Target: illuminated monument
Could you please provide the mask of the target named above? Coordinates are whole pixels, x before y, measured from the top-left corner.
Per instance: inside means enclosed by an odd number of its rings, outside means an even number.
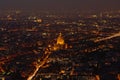
[[[56,43],[54,45],[52,50],[54,51],[62,49],[67,49],[67,43],[66,45],[63,37],[61,32],[60,34],[59,32],[59,35],[56,40]]]
[[[55,44],[60,45],[64,45],[65,44],[64,40],[62,36],[62,33],[60,33],[57,39],[57,43]]]

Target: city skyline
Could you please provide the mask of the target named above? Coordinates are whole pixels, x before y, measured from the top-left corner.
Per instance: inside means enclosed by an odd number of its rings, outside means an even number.
[[[120,1],[118,0],[113,1],[113,0],[74,0],[0,0],[0,80],[120,80],[120,22],[120,7],[119,5]]]
[[[84,14],[78,11],[78,13],[74,11],[71,13],[64,13],[65,11],[64,10],[62,14],[56,12],[52,13],[48,11],[44,11],[40,13],[36,11],[27,12],[16,10],[10,10],[1,12],[0,13],[0,70],[0,79],[7,80],[38,80],[42,79],[46,80],[84,80],[120,80],[120,44],[119,46],[120,40],[120,12],[118,11],[108,11],[101,13],[96,13],[92,14],[88,12]]]

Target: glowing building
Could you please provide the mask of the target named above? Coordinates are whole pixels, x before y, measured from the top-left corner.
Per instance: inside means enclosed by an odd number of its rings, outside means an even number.
[[[67,43],[66,45],[63,37],[62,38],[62,33],[59,33],[59,35],[56,40],[56,42],[53,47],[54,52],[55,51],[61,49],[66,49],[67,47]]]
[[[64,40],[62,36],[62,33],[60,33],[57,39],[57,45],[64,45],[65,44]]]
[[[56,42],[52,45],[48,45],[49,49],[52,51],[54,51],[62,49],[67,49],[68,47],[68,45],[66,44],[62,35],[62,33],[59,33],[58,38],[57,36]]]

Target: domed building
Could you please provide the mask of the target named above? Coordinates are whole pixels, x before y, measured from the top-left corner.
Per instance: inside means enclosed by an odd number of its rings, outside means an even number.
[[[63,37],[62,38],[62,33],[59,33],[59,35],[56,40],[56,42],[53,47],[54,52],[55,51],[61,49],[66,49],[67,47],[67,43],[66,45]]]
[[[57,39],[57,44],[60,45],[64,45],[65,44],[64,40],[62,36],[62,33],[59,33],[59,35]]]

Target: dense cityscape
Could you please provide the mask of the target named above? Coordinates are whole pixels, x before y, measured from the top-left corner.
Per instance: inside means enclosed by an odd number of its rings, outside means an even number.
[[[19,10],[8,10],[6,11],[0,12],[0,80],[120,80],[120,11],[108,11],[96,13],[88,12],[78,12],[80,11],[72,12],[54,12],[44,11],[32,13],[33,12],[26,12]]]

